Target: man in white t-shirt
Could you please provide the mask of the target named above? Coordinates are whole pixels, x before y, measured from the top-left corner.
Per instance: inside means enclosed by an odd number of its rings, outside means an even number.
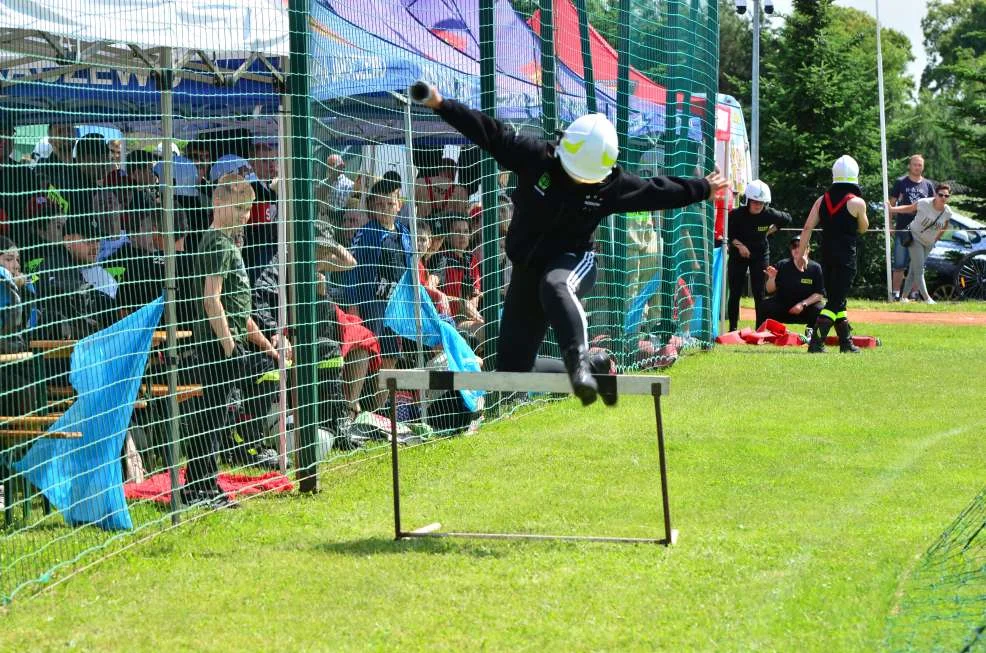
[[[337,216],[345,209],[349,199],[354,191],[355,183],[343,173],[345,169],[345,162],[339,154],[331,154],[326,161],[328,172],[322,183],[327,187],[326,199],[331,218]]]
[[[935,303],[928,292],[924,276],[924,269],[927,259],[939,238],[948,227],[951,216],[951,210],[947,203],[950,196],[951,188],[947,183],[937,184],[934,197],[920,199],[909,205],[891,207],[891,213],[905,213],[914,212],[914,217],[908,228],[912,241],[908,246],[910,262],[900,301],[908,301],[909,292],[917,289],[925,302],[931,304]]]

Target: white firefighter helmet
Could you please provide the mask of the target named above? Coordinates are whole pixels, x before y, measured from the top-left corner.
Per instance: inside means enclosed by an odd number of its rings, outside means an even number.
[[[582,183],[600,183],[609,175],[618,158],[619,150],[617,133],[615,128],[605,115],[597,113],[583,116],[572,122],[564,132],[557,150],[563,169],[575,180]]]
[[[859,184],[859,165],[854,158],[848,155],[844,155],[836,160],[832,168],[833,183],[842,183]]]
[[[750,182],[746,185],[744,193],[747,205],[752,201],[757,201],[768,205],[771,201],[771,191],[768,184],[758,179]]]

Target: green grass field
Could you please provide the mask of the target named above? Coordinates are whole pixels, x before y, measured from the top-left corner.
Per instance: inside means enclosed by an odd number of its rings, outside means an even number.
[[[986,420],[980,388],[985,355],[981,327],[858,326],[856,332],[881,336],[883,347],[859,356],[810,356],[794,350],[731,348],[687,356],[672,369],[672,392],[665,405],[673,521],[681,536],[676,546],[434,540],[393,543],[389,461],[381,455],[325,471],[320,495],[255,499],[240,510],[213,514],[141,544],[37,596],[19,595],[0,622],[0,651],[362,651],[366,650],[613,651],[874,651],[886,648],[889,624],[910,568],[982,486]],[[404,451],[404,521],[410,528],[441,520],[445,528],[654,537],[661,529],[651,402],[641,398],[622,401],[618,409],[580,408],[571,400],[487,427],[478,435]]]

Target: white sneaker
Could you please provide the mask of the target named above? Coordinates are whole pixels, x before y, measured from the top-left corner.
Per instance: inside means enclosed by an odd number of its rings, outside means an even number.
[[[902,297],[899,301],[901,302],[899,303],[911,303],[912,300],[906,297]]]
[[[927,299],[923,301],[926,304],[932,305],[937,303],[934,299],[930,298]]]

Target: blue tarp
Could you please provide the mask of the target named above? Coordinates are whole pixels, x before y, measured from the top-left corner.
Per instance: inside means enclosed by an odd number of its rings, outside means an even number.
[[[70,381],[79,397],[52,426],[48,432],[82,432],[81,440],[39,439],[13,467],[42,492],[70,525],[92,524],[107,530],[131,529],[132,523],[124,496],[120,454],[148,357],[154,330],[160,321],[164,305],[162,297],[138,311],[77,343],[71,357]]]
[[[414,288],[417,287],[420,295],[422,327],[422,343],[429,347],[441,346],[447,357],[449,371],[481,372],[480,361],[468,344],[454,326],[443,320],[423,287],[412,283],[410,272],[405,272],[389,301],[385,315],[385,325],[399,335],[412,341],[416,339],[418,331],[415,316]],[[481,391],[461,390],[459,392],[467,408],[471,411],[479,411],[479,400],[485,393]]]

